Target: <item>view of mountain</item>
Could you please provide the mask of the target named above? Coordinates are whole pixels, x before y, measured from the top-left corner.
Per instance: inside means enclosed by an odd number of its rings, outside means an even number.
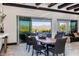
[[[51,26],[47,25],[49,26],[43,25],[39,26],[33,26],[32,29],[33,32],[37,31],[38,32],[49,31],[51,30]]]

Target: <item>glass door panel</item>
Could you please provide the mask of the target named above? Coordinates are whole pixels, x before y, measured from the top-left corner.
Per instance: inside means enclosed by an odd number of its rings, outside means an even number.
[[[75,20],[71,20],[70,26],[71,28],[71,33],[76,32],[77,32],[77,21]]]
[[[33,18],[32,21],[32,32],[38,35],[38,36],[42,36],[47,37],[45,36],[51,37],[52,34],[51,30],[52,32],[51,24],[51,20],[49,19],[45,19],[37,18]]]
[[[64,20],[58,20],[58,31],[61,32],[69,33],[70,31],[70,21]]]
[[[32,21],[31,23],[31,18],[21,17],[19,17],[19,36],[20,42],[25,42],[25,37],[24,37],[26,34],[31,32],[31,28],[32,24],[31,26]]]
[[[57,20],[58,22],[58,31],[60,32],[64,32],[68,34],[69,33],[77,32],[77,20]]]

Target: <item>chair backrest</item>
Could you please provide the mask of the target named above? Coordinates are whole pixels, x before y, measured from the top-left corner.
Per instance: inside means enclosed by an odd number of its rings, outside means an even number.
[[[38,48],[39,50],[38,45],[39,47],[38,42],[35,37],[32,37],[33,42],[32,40],[33,45],[33,49],[38,50]]]
[[[32,37],[32,41],[33,45],[37,45],[37,41],[35,37]]]
[[[55,45],[55,53],[60,53],[58,54],[64,53],[65,49],[66,39],[68,38],[64,38],[60,39],[57,39]]]
[[[19,38],[20,38],[22,42],[26,42],[26,38],[27,39],[25,34],[19,34]]]
[[[25,34],[21,34],[19,35],[20,39],[25,39]]]
[[[30,45],[37,45],[37,42],[35,37],[31,37],[27,39],[27,44]]]
[[[56,36],[55,34],[55,39],[60,39],[66,34],[63,32],[57,32]]]

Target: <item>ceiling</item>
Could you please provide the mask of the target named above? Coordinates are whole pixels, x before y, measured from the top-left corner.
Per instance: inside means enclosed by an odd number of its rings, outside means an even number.
[[[18,3],[24,5],[34,6],[38,8],[42,7],[45,8],[58,10],[68,11],[72,12],[79,13],[79,4],[77,3]]]
[[[61,12],[74,14],[78,14],[79,16],[79,3],[3,3],[3,5],[12,6],[13,6],[17,7],[15,6],[20,7],[26,8],[37,9],[41,10],[52,11]]]

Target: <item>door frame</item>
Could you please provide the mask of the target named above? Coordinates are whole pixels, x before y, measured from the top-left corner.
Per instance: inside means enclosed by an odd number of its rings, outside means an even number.
[[[17,29],[17,33],[16,31],[17,35],[17,44],[20,44],[19,37],[19,16],[16,16],[16,20],[17,18],[16,23],[17,21],[17,27],[16,25]]]

